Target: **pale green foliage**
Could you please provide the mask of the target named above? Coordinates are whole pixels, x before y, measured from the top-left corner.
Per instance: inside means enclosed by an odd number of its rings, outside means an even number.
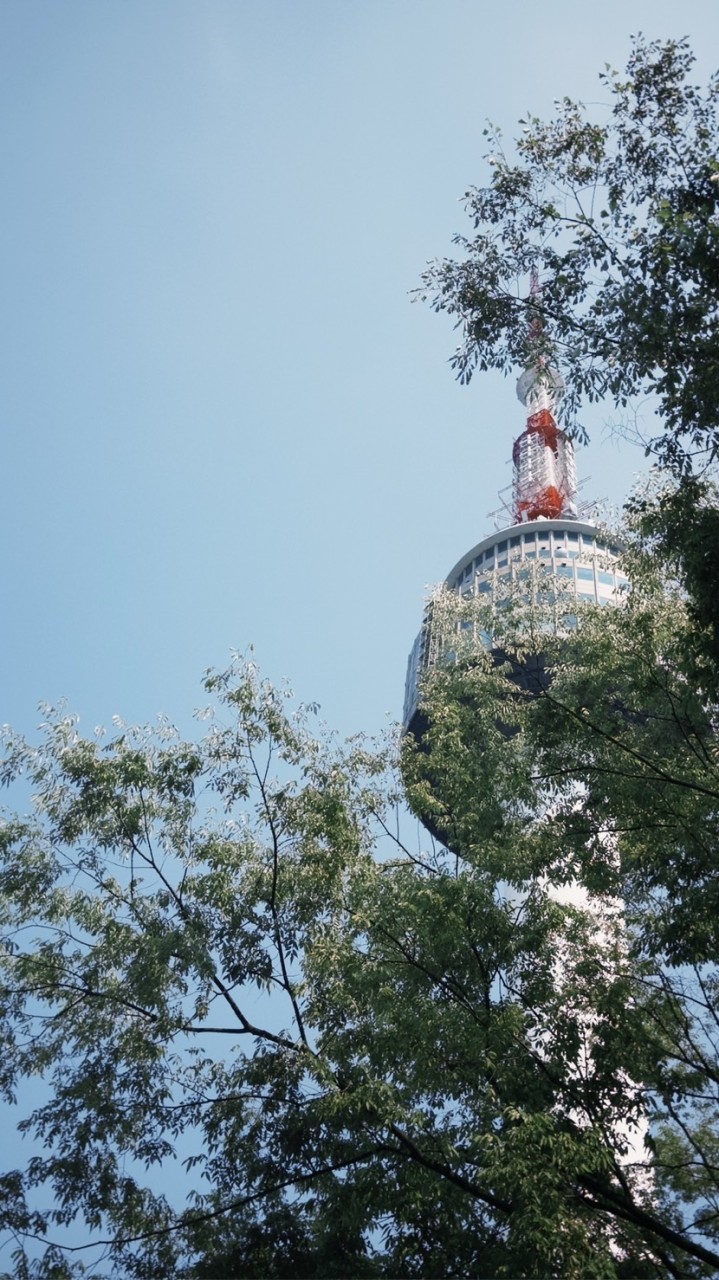
[[[715,704],[695,675],[707,671],[706,640],[677,580],[663,569],[655,528],[667,490],[635,502],[635,523],[623,532],[628,544],[625,562],[634,584],[619,609],[579,608],[577,627],[567,623],[577,607],[546,574],[507,586],[498,606],[481,597],[464,601],[444,591],[431,604],[434,652],[446,654],[426,679],[424,709],[427,730],[405,766],[411,804],[463,861],[504,881],[527,902],[554,894],[590,906],[590,913],[564,914],[560,981],[550,967],[548,986],[533,998],[544,1049],[543,1071],[555,1073],[552,1112],[585,1118],[607,1135],[641,1131],[648,1116],[653,1152],[651,1181],[634,1183],[652,1207],[666,1206],[666,1223],[696,1231],[696,1240],[718,1239],[719,1179],[716,1152],[719,1011],[716,964],[719,947],[716,865],[719,780]],[[614,1179],[628,1157],[614,1144]],[[571,1062],[582,1060],[583,1073],[571,1072]],[[492,652],[477,638],[492,636]],[[556,1061],[549,1046],[564,1049]]]
[[[17,1230],[49,1231],[78,1217],[98,1235],[112,1239],[149,1236],[140,1250],[115,1249],[126,1272],[169,1275],[196,1233],[175,1231],[176,1212],[159,1190],[169,1179],[142,1174],[171,1160],[178,1138],[195,1172],[197,1205],[214,1210],[223,1196],[257,1198],[263,1180],[288,1182],[272,1170],[261,1134],[275,1106],[294,1125],[292,1099],[326,1091],[332,1073],[310,1044],[302,1009],[306,1003],[300,958],[330,951],[344,917],[348,879],[375,872],[368,855],[368,823],[388,802],[376,792],[382,757],[357,747],[341,753],[312,740],[303,713],[288,717],[284,697],[260,681],[251,666],[208,679],[230,716],[227,725],[216,721],[202,745],[183,743],[171,732],[123,730],[109,742],[83,740],[72,719],[51,715],[39,748],[8,736],[3,778],[26,777],[34,790],[37,818],[9,820],[2,833],[3,1015],[2,1086],[10,1102],[19,1079],[40,1075],[49,1083],[50,1100],[23,1123],[46,1148],[30,1164],[25,1184],[51,1190],[45,1224],[22,1209],[21,1182],[13,1174],[5,1220]],[[253,989],[265,994],[262,1024],[253,1022]],[[281,1121],[270,1138],[282,1148]]]
[[[465,194],[473,231],[455,238],[460,257],[430,265],[419,294],[456,319],[462,337],[452,359],[461,379],[467,381],[475,368],[514,372],[526,359],[530,321],[542,320],[546,355],[565,372],[568,392],[565,410],[569,430],[585,435],[576,416],[584,399],[626,406],[635,395],[656,395],[662,424],[650,447],[679,469],[690,466],[693,451],[707,449],[716,456],[719,413],[719,368],[717,364],[719,285],[719,134],[717,123],[719,80],[714,74],[704,92],[691,82],[693,58],[686,41],[647,42],[636,40],[625,73],[608,70],[601,76],[604,107],[562,99],[549,122],[528,115],[513,148],[505,150],[499,130],[489,128],[491,182]],[[541,274],[542,297],[528,296],[528,276],[533,267]],[[537,325],[531,330],[537,355]]]
[[[3,1179],[2,1221],[19,1241],[14,1270],[29,1277],[76,1274],[85,1255],[59,1246],[104,1240],[93,1276],[447,1276],[619,1277],[710,1274],[716,1246],[715,1107],[716,914],[696,911],[696,900],[716,891],[700,849],[712,847],[716,790],[709,736],[711,712],[684,676],[693,629],[677,594],[666,600],[642,565],[641,538],[634,553],[637,588],[624,609],[583,615],[577,632],[561,635],[561,605],[538,580],[539,611],[518,598],[480,625],[502,642],[505,660],[497,663],[467,629],[467,606],[439,602],[455,658],[438,665],[424,692],[428,729],[421,747],[404,744],[403,777],[414,810],[449,835],[449,849],[410,845],[396,830],[395,748],[336,743],[310,733],[310,718],[241,663],[207,683],[222,707],[201,744],[183,742],[166,727],[86,741],[70,718],[50,716],[40,747],[8,735],[4,778],[30,780],[36,816],[9,817],[2,835],[2,1085],[9,1101],[27,1078],[43,1077],[45,1094],[22,1123],[36,1143],[29,1165]],[[553,679],[533,697],[511,677],[541,647]],[[558,899],[557,889],[584,884],[591,897]],[[33,1263],[36,1236],[56,1243]],[[184,1183],[171,1172],[178,1160],[188,1168]],[[640,1142],[649,1115],[652,1149]]]

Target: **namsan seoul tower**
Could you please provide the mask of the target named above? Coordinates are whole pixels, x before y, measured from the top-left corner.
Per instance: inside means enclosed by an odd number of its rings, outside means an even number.
[[[563,379],[540,353],[543,347],[541,329],[530,330],[530,361],[517,381],[517,394],[527,413],[525,428],[513,443],[512,503],[507,526],[486,535],[457,561],[444,582],[445,589],[468,601],[480,597],[492,605],[492,613],[502,608],[513,581],[522,583],[521,591],[537,581],[538,569],[563,581],[561,628],[571,628],[578,623],[571,604],[605,606],[621,604],[629,580],[619,570],[620,547],[578,509],[574,445],[556,421],[564,389]],[[430,602],[408,660],[402,729],[421,743],[428,724],[422,705],[422,675],[445,658],[446,637],[434,635]],[[597,915],[597,940],[605,937],[610,951],[615,927],[621,928],[622,903],[615,903],[612,929],[607,915],[582,887],[572,882],[549,890],[554,899]],[[625,1150],[620,1162],[626,1166],[643,1164],[646,1121],[642,1115],[634,1122],[617,1121],[614,1132]],[[523,671],[517,666],[511,678],[537,692],[545,680],[541,654],[524,662]],[[433,836],[452,848],[451,834],[425,817],[422,821]],[[591,1045],[595,1020],[582,1016],[586,1045]],[[478,641],[493,650],[491,634],[487,632]],[[557,983],[562,986],[561,959],[557,969]],[[536,276],[531,283],[535,296],[538,288]]]
[[[513,445],[512,505],[509,525],[484,537],[458,560],[444,581],[447,588],[467,600],[475,596],[499,594],[510,581],[526,576],[527,562],[537,562],[564,581],[568,599],[603,606],[617,603],[620,590],[628,581],[616,568],[619,547],[608,542],[596,525],[578,514],[577,485],[573,442],[557,424],[558,410],[564,391],[563,379],[541,353],[541,322],[534,322],[530,332],[530,363],[517,382],[517,396],[527,410],[526,426]],[[430,618],[427,613],[408,660],[403,719],[404,730],[422,735],[418,718],[421,676],[438,658],[433,648]],[[537,297],[539,288],[536,276],[532,278],[532,294]],[[564,622],[572,626],[572,614]]]

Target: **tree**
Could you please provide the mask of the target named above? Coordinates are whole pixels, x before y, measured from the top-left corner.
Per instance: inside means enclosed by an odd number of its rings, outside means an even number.
[[[717,676],[719,672],[719,593],[717,589],[717,566],[719,562],[719,509],[716,498],[716,490],[706,475],[683,474],[679,485],[662,483],[630,499],[629,507],[644,538],[647,548],[651,546],[660,563],[683,585],[693,626],[693,682],[718,697]]]
[[[469,189],[465,199],[474,232],[455,237],[461,258],[433,263],[425,273],[421,295],[456,318],[463,337],[451,361],[465,382],[475,368],[511,371],[524,362],[531,321],[543,320],[545,339],[567,377],[566,425],[581,438],[584,433],[577,416],[583,399],[609,401],[624,407],[638,394],[655,396],[661,426],[648,448],[679,472],[689,469],[696,454],[716,458],[719,447],[719,134],[717,127],[718,75],[713,76],[704,94],[689,79],[694,59],[685,41],[647,42],[636,40],[624,76],[608,68],[600,78],[612,104],[597,120],[582,105],[564,97],[549,123],[529,115],[511,156],[504,151],[499,130],[488,128],[492,177],[488,187]],[[526,279],[534,268],[542,282],[541,295],[526,293]]]
[[[87,1241],[105,1241],[92,1275],[280,1276],[703,1276],[719,1266],[716,814],[719,791],[712,705],[692,678],[698,627],[639,531],[631,549],[635,587],[624,609],[585,612],[568,638],[554,633],[563,605],[539,581],[533,604],[516,597],[493,618],[449,615],[454,656],[427,678],[430,752],[404,744],[403,776],[417,814],[452,825],[452,848],[413,848],[395,829],[394,749],[322,741],[310,733],[311,709],[291,714],[286,696],[261,681],[251,663],[207,679],[222,708],[201,744],[183,742],[165,726],[86,741],[71,718],[50,714],[40,746],[8,736],[4,780],[28,780],[35,794],[35,817],[9,816],[3,829],[2,1085],[9,1100],[28,1078],[42,1077],[46,1095],[31,1100],[22,1127],[37,1140],[30,1162],[2,1178],[2,1223],[17,1237],[14,1274],[58,1277],[76,1273]],[[537,696],[508,679],[513,665],[541,647],[552,675]],[[499,665],[458,621],[493,629],[507,660]],[[52,1241],[35,1261],[26,1237]],[[183,1162],[188,1174],[173,1187],[172,1169]]]
[[[632,502],[625,563],[634,585],[620,610],[585,607],[574,630],[575,601],[550,574],[536,569],[532,603],[527,603],[527,580],[495,588],[494,606],[441,591],[431,610],[435,649],[451,656],[432,676],[423,732],[407,771],[411,803],[462,859],[480,864],[523,896],[541,892],[578,907],[582,933],[554,940],[554,990],[538,1000],[536,1030],[545,1052],[541,1069],[555,1072],[551,1113],[594,1124],[609,1139],[616,1179],[646,1207],[662,1205],[670,1222],[683,1201],[706,1243],[717,1225],[717,960],[719,937],[716,892],[717,819],[716,668],[711,636],[678,575],[676,547],[666,535],[665,512],[685,501],[686,487],[665,486]],[[652,1153],[650,1181],[637,1178],[636,1140],[620,1145],[633,1125],[642,1130],[641,1114],[651,1121],[645,1138]],[[716,519],[716,495],[704,484],[694,524]],[[572,1046],[551,1068],[548,1045]],[[680,548],[684,562],[693,548],[700,565],[698,545],[691,539]],[[662,1264],[686,1274],[676,1255]],[[477,635],[491,636],[491,649],[477,643]]]

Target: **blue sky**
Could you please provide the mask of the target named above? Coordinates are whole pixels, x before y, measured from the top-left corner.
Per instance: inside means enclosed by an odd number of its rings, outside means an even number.
[[[0,365],[5,552],[2,719],[31,730],[38,700],[66,697],[88,731],[116,714],[143,721],[163,711],[187,729],[191,708],[201,703],[200,674],[250,643],[270,678],[289,677],[302,699],[320,701],[327,721],[342,733],[377,729],[400,714],[406,655],[419,623],[424,586],[441,578],[488,529],[522,417],[512,382],[485,375],[461,389],[450,372],[451,324],[408,299],[426,260],[449,253],[452,233],[465,229],[460,197],[468,185],[488,180],[481,129],[488,116],[510,135],[526,110],[546,115],[558,95],[602,102],[599,69],[626,62],[631,34],[691,37],[702,81],[713,70],[719,22],[714,0],[610,0],[600,6],[472,0],[84,0],[4,0],[0,9],[0,146],[5,180]],[[601,439],[607,412],[594,414],[595,442],[578,459],[588,494],[622,500],[641,453]]]

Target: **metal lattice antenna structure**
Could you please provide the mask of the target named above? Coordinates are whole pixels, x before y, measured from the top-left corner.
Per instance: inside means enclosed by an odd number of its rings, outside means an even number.
[[[577,517],[576,499],[577,485],[573,443],[558,426],[555,414],[564,392],[564,383],[559,372],[549,365],[543,350],[543,323],[538,313],[531,322],[529,335],[530,363],[517,382],[517,395],[528,411],[526,428],[513,445],[513,517],[516,524],[543,518]],[[531,279],[530,298],[539,300],[542,292],[537,273],[533,268]]]

